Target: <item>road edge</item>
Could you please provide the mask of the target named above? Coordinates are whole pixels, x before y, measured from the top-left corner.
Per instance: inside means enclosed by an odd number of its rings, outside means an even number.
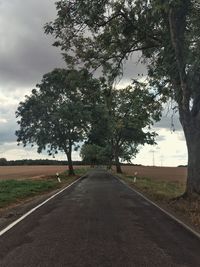
[[[54,194],[50,197],[43,201],[39,204],[33,208],[31,209],[23,215],[16,220],[11,223],[7,226],[1,230],[0,231],[0,237],[10,230],[11,229],[16,225],[19,223],[31,214],[38,209],[57,196],[75,184],[87,177],[87,175],[83,175],[85,176],[82,176],[70,184],[58,191],[58,192]]]
[[[127,187],[135,193],[137,194],[151,204],[157,208],[170,218],[175,221],[188,231],[193,234],[199,239],[200,239],[200,233],[199,233],[186,224],[182,221],[173,215],[169,212],[164,209],[154,202],[140,192],[139,192],[135,189],[132,187],[115,175],[113,175],[116,179]]]

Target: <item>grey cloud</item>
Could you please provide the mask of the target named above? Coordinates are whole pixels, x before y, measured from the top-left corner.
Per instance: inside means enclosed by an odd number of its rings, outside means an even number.
[[[52,47],[53,41],[51,37],[44,34],[43,27],[45,23],[54,19],[56,15],[54,0],[0,0],[0,37],[1,35],[0,44],[0,119],[5,119],[8,123],[0,122],[0,150],[9,150],[16,149],[16,138],[14,133],[17,128],[15,113],[19,101],[23,100],[23,96],[29,93],[36,83],[40,82],[42,75],[56,67],[60,67],[65,66],[58,48]],[[141,77],[141,74],[146,75],[146,66],[140,63],[137,64],[140,55],[137,53],[128,59],[124,67],[123,83],[130,82],[132,78]],[[170,129],[171,125],[171,120],[170,115],[168,117],[164,116],[161,121],[155,124],[155,129],[159,131],[160,127]],[[177,115],[174,120],[175,128],[178,132],[181,128]],[[156,139],[159,141],[164,141],[165,137],[161,135]],[[18,151],[16,155],[11,152],[13,158],[18,157]]]
[[[4,145],[6,143],[11,142],[15,142],[16,140],[16,139],[14,128],[12,132],[11,129],[6,131],[6,129],[2,132],[0,132],[0,145]],[[17,142],[16,143],[17,145]]]
[[[174,115],[173,120],[170,115],[167,115],[163,114],[162,118],[158,123],[157,121],[154,125],[155,128],[164,128],[174,131],[172,130],[178,131],[182,131],[182,127],[179,120],[178,115]]]
[[[43,1],[37,0],[30,0],[26,1],[18,0],[11,0],[1,4],[0,7],[1,36],[0,47],[0,75],[1,87],[9,84],[17,86],[35,84],[42,75],[47,72],[58,66],[63,66],[63,61],[59,50],[51,46],[53,40],[49,37],[44,35],[43,25],[54,18],[56,14],[54,1],[44,0]]]
[[[4,143],[11,142],[15,142],[17,138],[16,139],[15,132],[17,128],[17,124],[15,120],[13,119],[9,119],[7,123],[1,123],[0,121],[0,144],[3,145]]]
[[[0,115],[4,118],[7,114],[7,108],[5,107],[1,107],[0,110]]]
[[[123,80],[127,80],[127,81],[131,79],[140,78],[147,75],[147,69],[145,65],[143,64],[142,63],[140,59],[141,55],[138,51],[137,53],[135,53],[131,56],[129,58],[124,65],[123,76]]]

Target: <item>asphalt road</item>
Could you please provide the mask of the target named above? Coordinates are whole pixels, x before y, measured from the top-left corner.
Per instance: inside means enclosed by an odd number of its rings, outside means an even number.
[[[200,266],[200,240],[166,215],[146,201],[111,175],[102,170],[92,172],[87,178],[80,181],[40,208],[14,227],[9,231],[0,237],[0,267],[7,267],[14,266],[21,267],[25,266],[30,267],[35,266],[48,267],[58,266],[81,267],[131,267],[150,266],[154,267],[191,266],[193,267]]]

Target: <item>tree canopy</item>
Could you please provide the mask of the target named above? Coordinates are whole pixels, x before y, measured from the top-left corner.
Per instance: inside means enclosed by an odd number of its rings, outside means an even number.
[[[199,126],[200,122],[200,81],[199,77],[200,63],[200,22],[199,18],[200,8],[199,0],[133,0],[135,1],[123,0],[118,1],[112,0],[88,0],[84,1],[78,0],[63,0],[56,3],[57,12],[57,17],[54,22],[48,23],[45,27],[46,32],[54,35],[56,39],[55,46],[60,46],[63,52],[64,58],[68,64],[84,64],[86,67],[94,70],[100,66],[103,66],[104,73],[112,79],[118,75],[123,73],[123,64],[134,52],[141,51],[143,60],[146,64],[148,69],[148,84],[149,88],[157,93],[162,101],[166,101],[169,96],[176,100],[180,116],[180,120],[185,134],[188,151],[188,174],[186,194],[190,195],[194,193],[200,194],[200,166],[199,162],[200,156],[200,130]]]
[[[162,107],[160,103],[156,99],[155,95],[144,88],[138,88],[137,84],[119,90],[115,90],[112,92],[113,96],[111,114],[111,122],[112,132],[110,135],[110,142],[112,146],[112,151],[115,161],[118,172],[121,172],[119,162],[119,157],[121,160],[130,162],[133,157],[137,154],[139,145],[149,144],[153,144],[155,143],[154,139],[156,135],[155,132],[150,131],[150,127],[153,125],[154,121],[158,121],[160,119]]]
[[[157,101],[156,96],[148,91],[145,87],[142,89],[135,84],[122,89],[118,89],[112,90],[111,94],[108,101],[108,94],[103,93],[104,97],[104,112],[100,113],[94,126],[92,126],[85,144],[81,151],[81,155],[85,162],[90,162],[92,165],[96,163],[107,163],[107,165],[111,165],[114,160],[116,166],[117,172],[121,172],[120,163],[120,159],[123,161],[129,162],[136,156],[140,145],[149,144],[155,144],[154,140],[156,135],[155,132],[150,131],[150,128],[154,122],[160,119],[162,107],[159,101]],[[103,106],[103,103],[100,103],[100,110]]]
[[[111,153],[110,152],[107,148],[109,147],[105,146],[100,146],[93,143],[94,144],[90,144],[86,143],[81,147],[80,156],[82,157],[83,161],[85,164],[89,164],[93,167],[96,165],[107,165],[110,160]]]
[[[24,147],[28,144],[37,145],[39,153],[46,148],[50,155],[57,153],[59,150],[64,152],[67,156],[69,168],[69,174],[74,174],[71,157],[73,145],[74,147],[85,138],[89,126],[87,122],[89,115],[87,104],[88,102],[93,103],[95,93],[98,92],[99,84],[97,80],[93,79],[91,75],[85,70],[80,71],[60,69],[56,69],[51,72],[44,75],[41,83],[36,86],[36,89],[33,89],[31,95],[26,97],[25,101],[20,103],[16,113],[16,116],[20,118],[18,121],[20,128],[16,133],[19,143],[23,143]]]

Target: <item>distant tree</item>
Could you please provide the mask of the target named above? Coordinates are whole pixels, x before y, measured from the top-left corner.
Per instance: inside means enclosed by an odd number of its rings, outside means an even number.
[[[160,119],[162,107],[160,103],[156,99],[154,94],[145,89],[145,84],[143,89],[137,86],[137,82],[134,86],[129,86],[124,89],[118,90],[113,91],[113,97],[111,114],[112,132],[110,136],[110,141],[112,145],[112,150],[117,172],[122,173],[119,159],[130,162],[135,156],[138,152],[138,145],[150,144],[154,144],[155,143],[154,139],[156,135],[155,132],[148,131],[154,122]]]
[[[98,164],[98,154],[100,149],[102,148],[97,145],[93,144],[84,144],[81,149],[80,154],[80,155],[82,158],[83,162],[87,163],[85,164],[91,164],[89,165],[94,166]]]
[[[107,165],[110,160],[111,155],[111,151],[109,150],[108,146],[101,146],[94,144],[89,144],[85,143],[82,147],[80,153],[84,163],[89,164],[92,166],[98,165],[100,164]]]
[[[6,158],[0,158],[0,166],[6,166],[8,163]]]
[[[92,164],[92,165],[105,163],[110,167],[114,160],[118,174],[122,172],[120,164],[120,160],[130,162],[135,157],[139,150],[139,145],[150,144],[154,144],[155,132],[148,131],[152,124],[160,118],[162,107],[153,92],[151,93],[146,89],[144,84],[141,90],[141,84],[135,84],[124,89],[110,91],[109,85],[107,88],[107,92],[103,91],[102,93],[104,101],[99,104],[99,108],[95,109],[102,112],[93,111],[93,115],[96,120],[91,120],[91,127],[86,141],[81,150],[81,155],[84,161]]]
[[[95,107],[94,106],[91,110],[90,117],[90,130],[89,130],[86,143],[89,144],[95,144],[99,146],[105,146],[107,142],[107,139],[109,135],[110,129],[110,123],[111,123],[109,119],[107,107],[106,107],[104,99],[103,100],[98,102]]]
[[[92,103],[93,96],[98,89],[99,83],[85,70],[78,71],[74,70],[56,69],[51,72],[44,75],[41,83],[37,85],[37,89],[33,89],[31,95],[26,97],[25,101],[20,103],[18,108],[16,114],[20,128],[16,133],[18,138],[17,141],[25,146],[28,144],[37,145],[39,153],[46,148],[50,156],[58,153],[58,150],[64,151],[67,157],[69,172],[69,176],[74,174],[72,159],[72,152],[73,146],[77,146],[78,143],[84,140],[89,126],[87,122],[88,120],[89,112],[87,107],[88,103]]]

